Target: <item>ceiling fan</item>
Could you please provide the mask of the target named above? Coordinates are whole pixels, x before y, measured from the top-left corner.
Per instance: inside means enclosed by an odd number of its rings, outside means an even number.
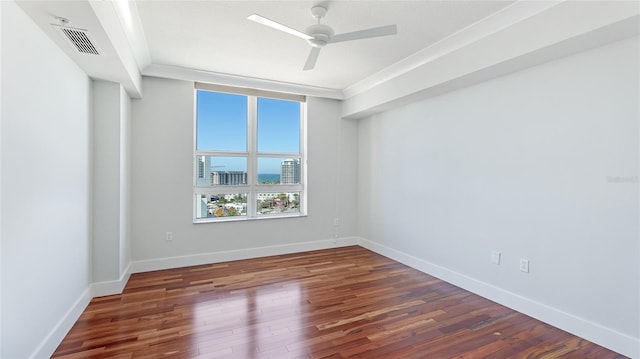
[[[317,20],[317,24],[311,25],[303,32],[297,30],[269,19],[257,14],[250,15],[248,19],[304,39],[312,46],[311,51],[302,70],[310,70],[314,68],[321,48],[328,44],[332,43],[362,39],[384,36],[393,35],[397,34],[397,27],[395,24],[351,32],[334,35],[333,29],[327,25],[320,23],[320,20],[327,14],[327,7],[319,5],[311,8],[312,17]]]

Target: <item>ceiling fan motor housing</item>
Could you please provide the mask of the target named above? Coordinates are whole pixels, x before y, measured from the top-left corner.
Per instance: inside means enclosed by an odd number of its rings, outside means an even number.
[[[319,5],[315,6],[314,5],[311,9],[311,13],[313,18],[318,20],[322,18],[326,15],[327,11],[327,8],[323,6]]]
[[[328,42],[330,38],[334,35],[334,31],[328,26],[324,24],[315,24],[310,26],[306,29],[305,33],[313,37],[313,39],[307,40],[311,46],[319,48],[325,46]]]

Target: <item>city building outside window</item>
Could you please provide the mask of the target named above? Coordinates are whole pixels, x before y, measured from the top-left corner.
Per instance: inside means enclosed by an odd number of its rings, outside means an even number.
[[[306,105],[304,96],[268,92],[197,83],[195,91],[196,102],[195,109],[194,182],[194,223],[248,219],[288,217],[306,215]]]

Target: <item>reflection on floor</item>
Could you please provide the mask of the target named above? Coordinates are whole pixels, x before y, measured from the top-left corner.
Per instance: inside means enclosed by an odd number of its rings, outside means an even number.
[[[365,249],[356,246],[152,272],[133,274],[123,294],[94,299],[54,354],[54,358],[346,358],[352,357],[378,358],[624,358],[615,353]]]

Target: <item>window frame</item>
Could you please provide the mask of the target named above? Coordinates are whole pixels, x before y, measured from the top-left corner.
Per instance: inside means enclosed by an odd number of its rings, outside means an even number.
[[[307,215],[307,105],[305,96],[252,89],[238,88],[227,86],[202,83],[195,83],[194,90],[193,141],[192,171],[193,181],[192,207],[193,211],[193,223],[215,223],[220,222],[303,217]],[[208,91],[245,96],[247,100],[247,116],[246,151],[198,150],[197,138],[198,134],[198,91]],[[300,104],[299,135],[299,153],[275,152],[258,152],[258,98],[265,98],[297,102]],[[232,157],[241,157],[247,159],[247,185],[212,185],[206,186],[198,185],[199,171],[199,156]],[[240,216],[198,218],[198,201],[201,195],[213,195],[216,194],[247,194],[247,214]],[[258,184],[258,158],[265,158],[300,159],[300,184]],[[258,193],[291,193],[299,192],[299,213],[258,214]]]

